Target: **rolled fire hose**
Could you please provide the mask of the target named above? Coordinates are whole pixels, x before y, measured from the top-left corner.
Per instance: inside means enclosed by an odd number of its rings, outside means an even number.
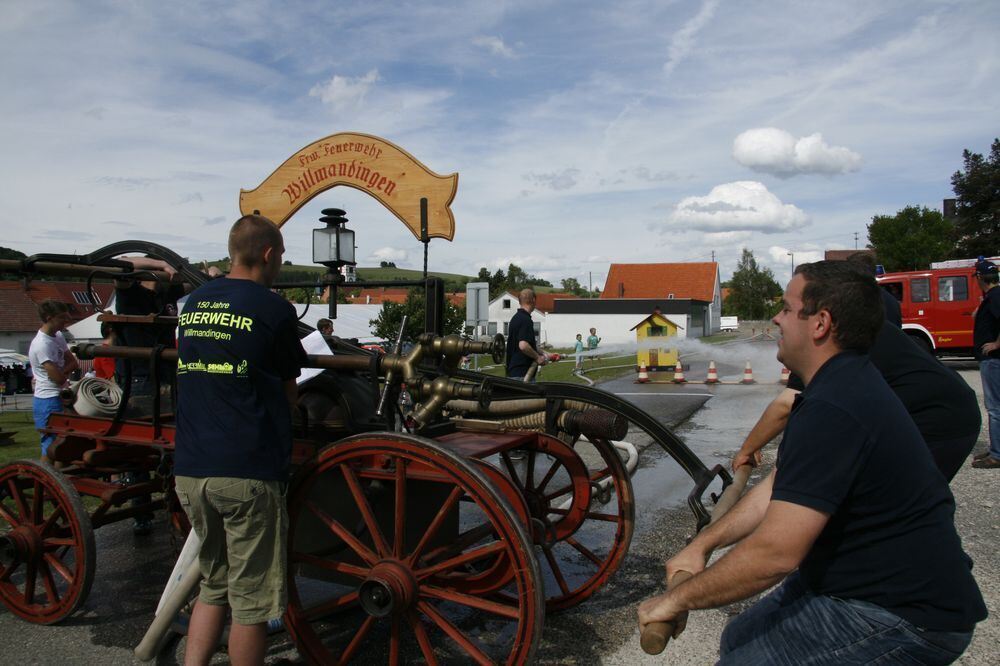
[[[174,619],[187,602],[202,578],[199,565],[196,557],[189,564],[180,581],[176,583],[170,595],[162,605],[139,645],[135,648],[134,653],[140,661],[150,661],[155,658],[169,634]]]
[[[651,655],[658,655],[664,650],[669,640],[673,635],[677,625],[686,619],[687,611],[672,622],[656,622],[648,624],[643,630],[640,637],[640,643],[644,652]],[[723,493],[713,510],[710,523],[714,523],[724,515],[739,499],[748,481],[752,466],[743,464],[736,472],[732,482]],[[675,587],[692,577],[691,573],[684,571],[678,571],[668,582],[668,588]]]
[[[88,416],[113,417],[117,411],[123,395],[121,389],[111,381],[95,377],[87,377],[76,383],[71,389],[75,397],[73,408],[79,415]]]

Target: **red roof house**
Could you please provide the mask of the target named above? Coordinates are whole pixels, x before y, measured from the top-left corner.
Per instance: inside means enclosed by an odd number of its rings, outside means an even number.
[[[41,325],[37,312],[37,305],[48,298],[68,304],[72,324],[88,317],[104,308],[113,293],[113,284],[96,282],[92,286],[98,301],[96,306],[87,299],[86,282],[72,282],[7,280],[0,283],[0,347],[14,349],[25,354],[30,341]]]
[[[719,275],[718,264],[714,262],[694,262],[688,263],[612,264],[601,295],[601,299],[626,298],[663,298],[688,299],[713,303],[719,290]]]

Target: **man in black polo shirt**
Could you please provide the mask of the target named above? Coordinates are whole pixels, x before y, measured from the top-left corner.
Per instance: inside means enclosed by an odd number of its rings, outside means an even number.
[[[523,380],[532,364],[545,365],[547,358],[545,354],[537,350],[534,328],[531,314],[535,308],[535,291],[529,287],[520,291],[519,300],[520,307],[510,320],[508,328],[508,336],[506,346],[506,377]]]
[[[297,334],[295,309],[269,288],[279,272],[284,248],[280,232],[271,220],[250,214],[235,222],[228,241],[233,268],[227,277],[208,282],[193,292],[179,317],[178,402],[175,461],[176,493],[202,543],[198,556],[203,582],[191,619],[185,654],[186,664],[206,664],[214,653],[226,618],[226,607],[233,609],[228,654],[232,663],[263,663],[267,621],[281,616],[286,604],[286,534],[288,521],[284,497],[289,468],[292,439],[291,408],[296,398],[296,378],[306,358]]]
[[[1000,289],[997,289],[998,279],[997,266],[981,257],[976,265],[976,276],[985,297],[976,312],[974,326],[974,345],[976,357],[979,363],[985,405],[987,410],[990,447],[987,451],[974,457],[973,468],[1000,469]]]
[[[781,330],[778,359],[802,378],[806,388],[796,399],[779,451],[775,470],[720,520],[703,531],[667,564],[668,578],[683,570],[696,575],[639,607],[640,624],[672,620],[685,610],[720,606],[749,597],[785,579],[778,588],[732,621],[722,634],[720,664],[777,663],[867,663],[883,658],[896,663],[946,664],[956,659],[968,645],[976,623],[986,617],[986,609],[953,523],[954,500],[911,418],[864,353],[871,345],[884,319],[881,300],[875,280],[838,261],[799,265],[786,290],[783,310],[772,320]],[[737,544],[709,568],[705,565],[714,548]]]

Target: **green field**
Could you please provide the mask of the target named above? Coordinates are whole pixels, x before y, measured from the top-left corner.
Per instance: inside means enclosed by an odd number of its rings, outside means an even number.
[[[0,428],[5,432],[15,432],[12,444],[0,445],[0,464],[5,464],[13,460],[27,458],[37,459],[40,455],[39,433],[35,430],[31,410],[11,411],[4,410],[0,415]],[[22,403],[26,400],[29,405],[32,396],[21,396],[20,399]]]

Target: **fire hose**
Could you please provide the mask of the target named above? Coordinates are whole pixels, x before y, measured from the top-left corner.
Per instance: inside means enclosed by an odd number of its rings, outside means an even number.
[[[87,377],[75,383],[61,395],[65,401],[70,404],[77,413],[84,416],[90,416],[113,417],[117,411],[121,402],[123,394],[121,389],[115,384],[109,380],[93,377]]]
[[[670,638],[673,637],[678,625],[685,626],[687,614],[686,611],[673,621],[669,622],[656,622],[648,624],[641,632],[640,644],[644,652],[651,655],[658,655],[664,650]],[[716,522],[730,509],[734,506],[739,499],[747,483],[752,469],[750,465],[744,465],[739,468],[734,476],[733,481],[726,489],[713,509],[710,524]],[[669,589],[676,587],[692,577],[691,573],[684,571],[677,571],[667,583]]]

